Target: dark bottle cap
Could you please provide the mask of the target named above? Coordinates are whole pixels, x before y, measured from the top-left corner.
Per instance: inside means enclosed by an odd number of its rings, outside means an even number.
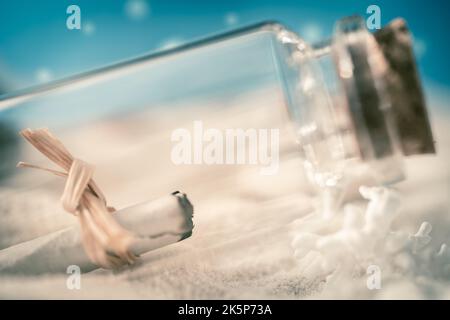
[[[417,154],[434,153],[435,149],[424,97],[413,54],[411,37],[405,23],[402,19],[396,19],[374,34],[369,33],[362,18],[354,16],[340,20],[337,25],[333,45],[334,53],[337,63],[338,72],[346,97],[351,119],[355,130],[361,156],[365,160],[380,159],[394,155],[398,148],[405,156]]]
[[[411,35],[405,22],[403,19],[396,19],[375,33],[375,37],[388,63],[389,67],[387,73],[388,90],[391,97],[391,103],[394,120],[396,124],[402,150],[404,155],[435,153],[435,147],[424,97],[419,77],[413,52]]]

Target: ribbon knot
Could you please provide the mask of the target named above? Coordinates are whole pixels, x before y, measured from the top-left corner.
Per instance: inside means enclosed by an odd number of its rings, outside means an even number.
[[[94,167],[88,163],[74,157],[56,137],[52,135],[47,128],[34,130],[28,129],[23,130],[19,133],[32,145],[46,157],[65,171],[59,171],[30,164],[20,161],[17,166],[38,169],[46,171],[67,179],[61,199],[64,210],[78,217],[80,223],[83,245],[86,253],[93,263],[104,268],[116,268],[126,264],[133,264],[138,257],[130,251],[130,247],[134,240],[134,235],[120,225],[114,218],[113,213],[115,209],[107,206],[106,198],[93,179]]]

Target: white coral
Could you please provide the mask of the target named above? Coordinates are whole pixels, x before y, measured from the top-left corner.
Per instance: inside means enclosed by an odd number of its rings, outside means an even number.
[[[401,231],[391,231],[391,225],[401,206],[401,197],[397,191],[383,187],[366,187],[362,186],[359,189],[361,196],[369,201],[365,209],[350,203],[345,206],[339,220],[330,221],[322,219],[318,213],[314,219],[316,222],[308,221],[308,225],[316,225],[314,231],[297,231],[292,243],[295,253],[295,258],[298,259],[301,271],[307,277],[325,277],[328,281],[364,273],[365,268],[372,264],[380,264],[385,272],[389,275],[402,274],[413,274],[417,276],[427,270],[430,259],[426,248],[430,242],[432,227],[430,223],[424,221],[417,232],[411,236]],[[433,271],[435,278],[450,274],[450,254],[447,245],[443,244],[438,252],[431,258],[437,261],[436,265],[438,269]],[[329,232],[321,232],[321,230],[330,230],[330,223],[337,223],[338,227]],[[322,223],[322,227],[317,227],[317,225]]]

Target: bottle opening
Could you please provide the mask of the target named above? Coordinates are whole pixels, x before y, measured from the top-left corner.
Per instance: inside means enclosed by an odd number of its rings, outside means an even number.
[[[365,167],[372,172],[376,181],[383,184],[394,183],[404,178],[402,158],[411,154],[434,153],[434,146],[429,122],[411,47],[411,40],[403,20],[396,20],[375,34],[370,33],[365,26],[364,20],[359,17],[351,17],[340,20],[336,25],[332,40],[311,47],[292,33],[280,32],[278,37],[281,44],[278,51],[285,63],[281,69],[286,86],[289,110],[298,138],[307,174],[314,183],[324,187],[334,186],[340,183],[347,170],[353,170],[357,167]]]

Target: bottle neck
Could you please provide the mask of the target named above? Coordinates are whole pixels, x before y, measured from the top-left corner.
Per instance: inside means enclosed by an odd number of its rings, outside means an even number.
[[[302,153],[307,174],[317,185],[327,187],[339,184],[348,168],[353,168],[358,164],[368,166],[380,183],[392,183],[403,179],[402,152],[395,115],[392,110],[392,100],[388,88],[389,66],[374,36],[366,30],[362,20],[355,18],[341,20],[337,25],[333,38],[310,47],[296,36],[279,36],[279,40],[287,49],[281,49],[281,56],[288,61],[282,73],[285,79],[289,110],[295,126]],[[295,69],[297,76],[291,76],[291,69]]]

